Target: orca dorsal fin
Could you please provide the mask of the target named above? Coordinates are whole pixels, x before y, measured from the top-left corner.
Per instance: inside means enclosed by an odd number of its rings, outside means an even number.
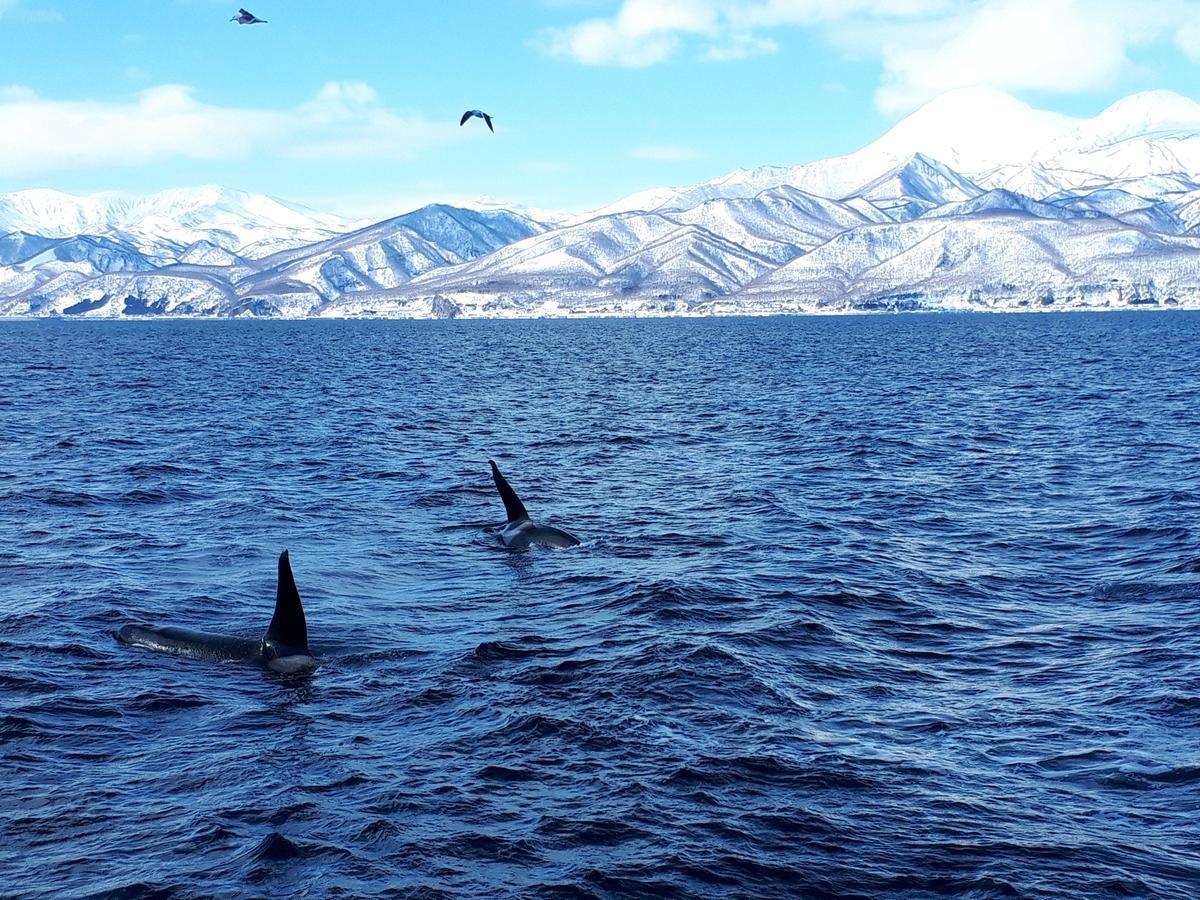
[[[273,617],[265,636],[265,640],[280,644],[292,649],[307,650],[308,645],[306,619],[291,567],[288,550],[284,550],[279,558],[276,605]]]
[[[494,481],[498,491],[504,503],[508,522],[512,522],[529,518],[526,508],[515,491],[502,474],[494,461],[489,460]]]

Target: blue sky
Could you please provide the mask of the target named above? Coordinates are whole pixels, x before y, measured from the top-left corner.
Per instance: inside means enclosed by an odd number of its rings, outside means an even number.
[[[430,200],[486,196],[539,206],[586,210],[646,187],[702,181],[743,166],[801,162],[856,150],[924,100],[952,87],[989,83],[1044,108],[1087,116],[1132,91],[1164,87],[1195,96],[1200,48],[1200,1],[1178,0],[545,0],[342,2],[257,0],[248,7],[271,24],[245,28],[228,22],[237,4],[203,0],[0,0],[0,192],[43,186],[78,193],[112,190],[139,192],[216,182],[365,218],[393,214]],[[479,119],[460,129],[457,116],[475,106],[494,114],[498,133],[490,136]]]

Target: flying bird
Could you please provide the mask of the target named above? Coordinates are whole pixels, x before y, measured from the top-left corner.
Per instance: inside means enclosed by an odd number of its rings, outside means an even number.
[[[230,19],[235,22],[241,25],[266,24],[266,20],[263,20],[241,7],[236,15]]]
[[[478,109],[470,110],[464,113],[460,121],[460,127],[466,124],[469,119],[473,117],[478,117],[483,119],[487,125],[490,131],[494,133],[494,129],[491,116]]]

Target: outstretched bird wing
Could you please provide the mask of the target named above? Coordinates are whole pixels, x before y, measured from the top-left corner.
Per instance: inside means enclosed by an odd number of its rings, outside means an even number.
[[[491,116],[485,113],[482,117],[485,121],[490,131],[494,132]]]
[[[460,127],[464,125],[475,113],[472,111],[466,111],[462,116],[460,123]]]

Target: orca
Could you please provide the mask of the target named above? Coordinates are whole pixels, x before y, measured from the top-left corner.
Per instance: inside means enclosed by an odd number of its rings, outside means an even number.
[[[501,542],[510,549],[523,550],[534,544],[548,547],[563,548],[579,545],[580,540],[565,531],[556,528],[538,525],[531,520],[523,503],[498,468],[494,461],[489,460],[493,479],[505,506],[507,521],[495,531]]]
[[[305,615],[290,565],[289,553],[285,549],[279,557],[276,603],[273,618],[262,639],[241,638],[198,632],[180,628],[126,624],[117,633],[117,638],[126,644],[155,651],[214,661],[229,660],[248,662],[279,672],[292,674],[312,672],[318,664],[309,649]]]

